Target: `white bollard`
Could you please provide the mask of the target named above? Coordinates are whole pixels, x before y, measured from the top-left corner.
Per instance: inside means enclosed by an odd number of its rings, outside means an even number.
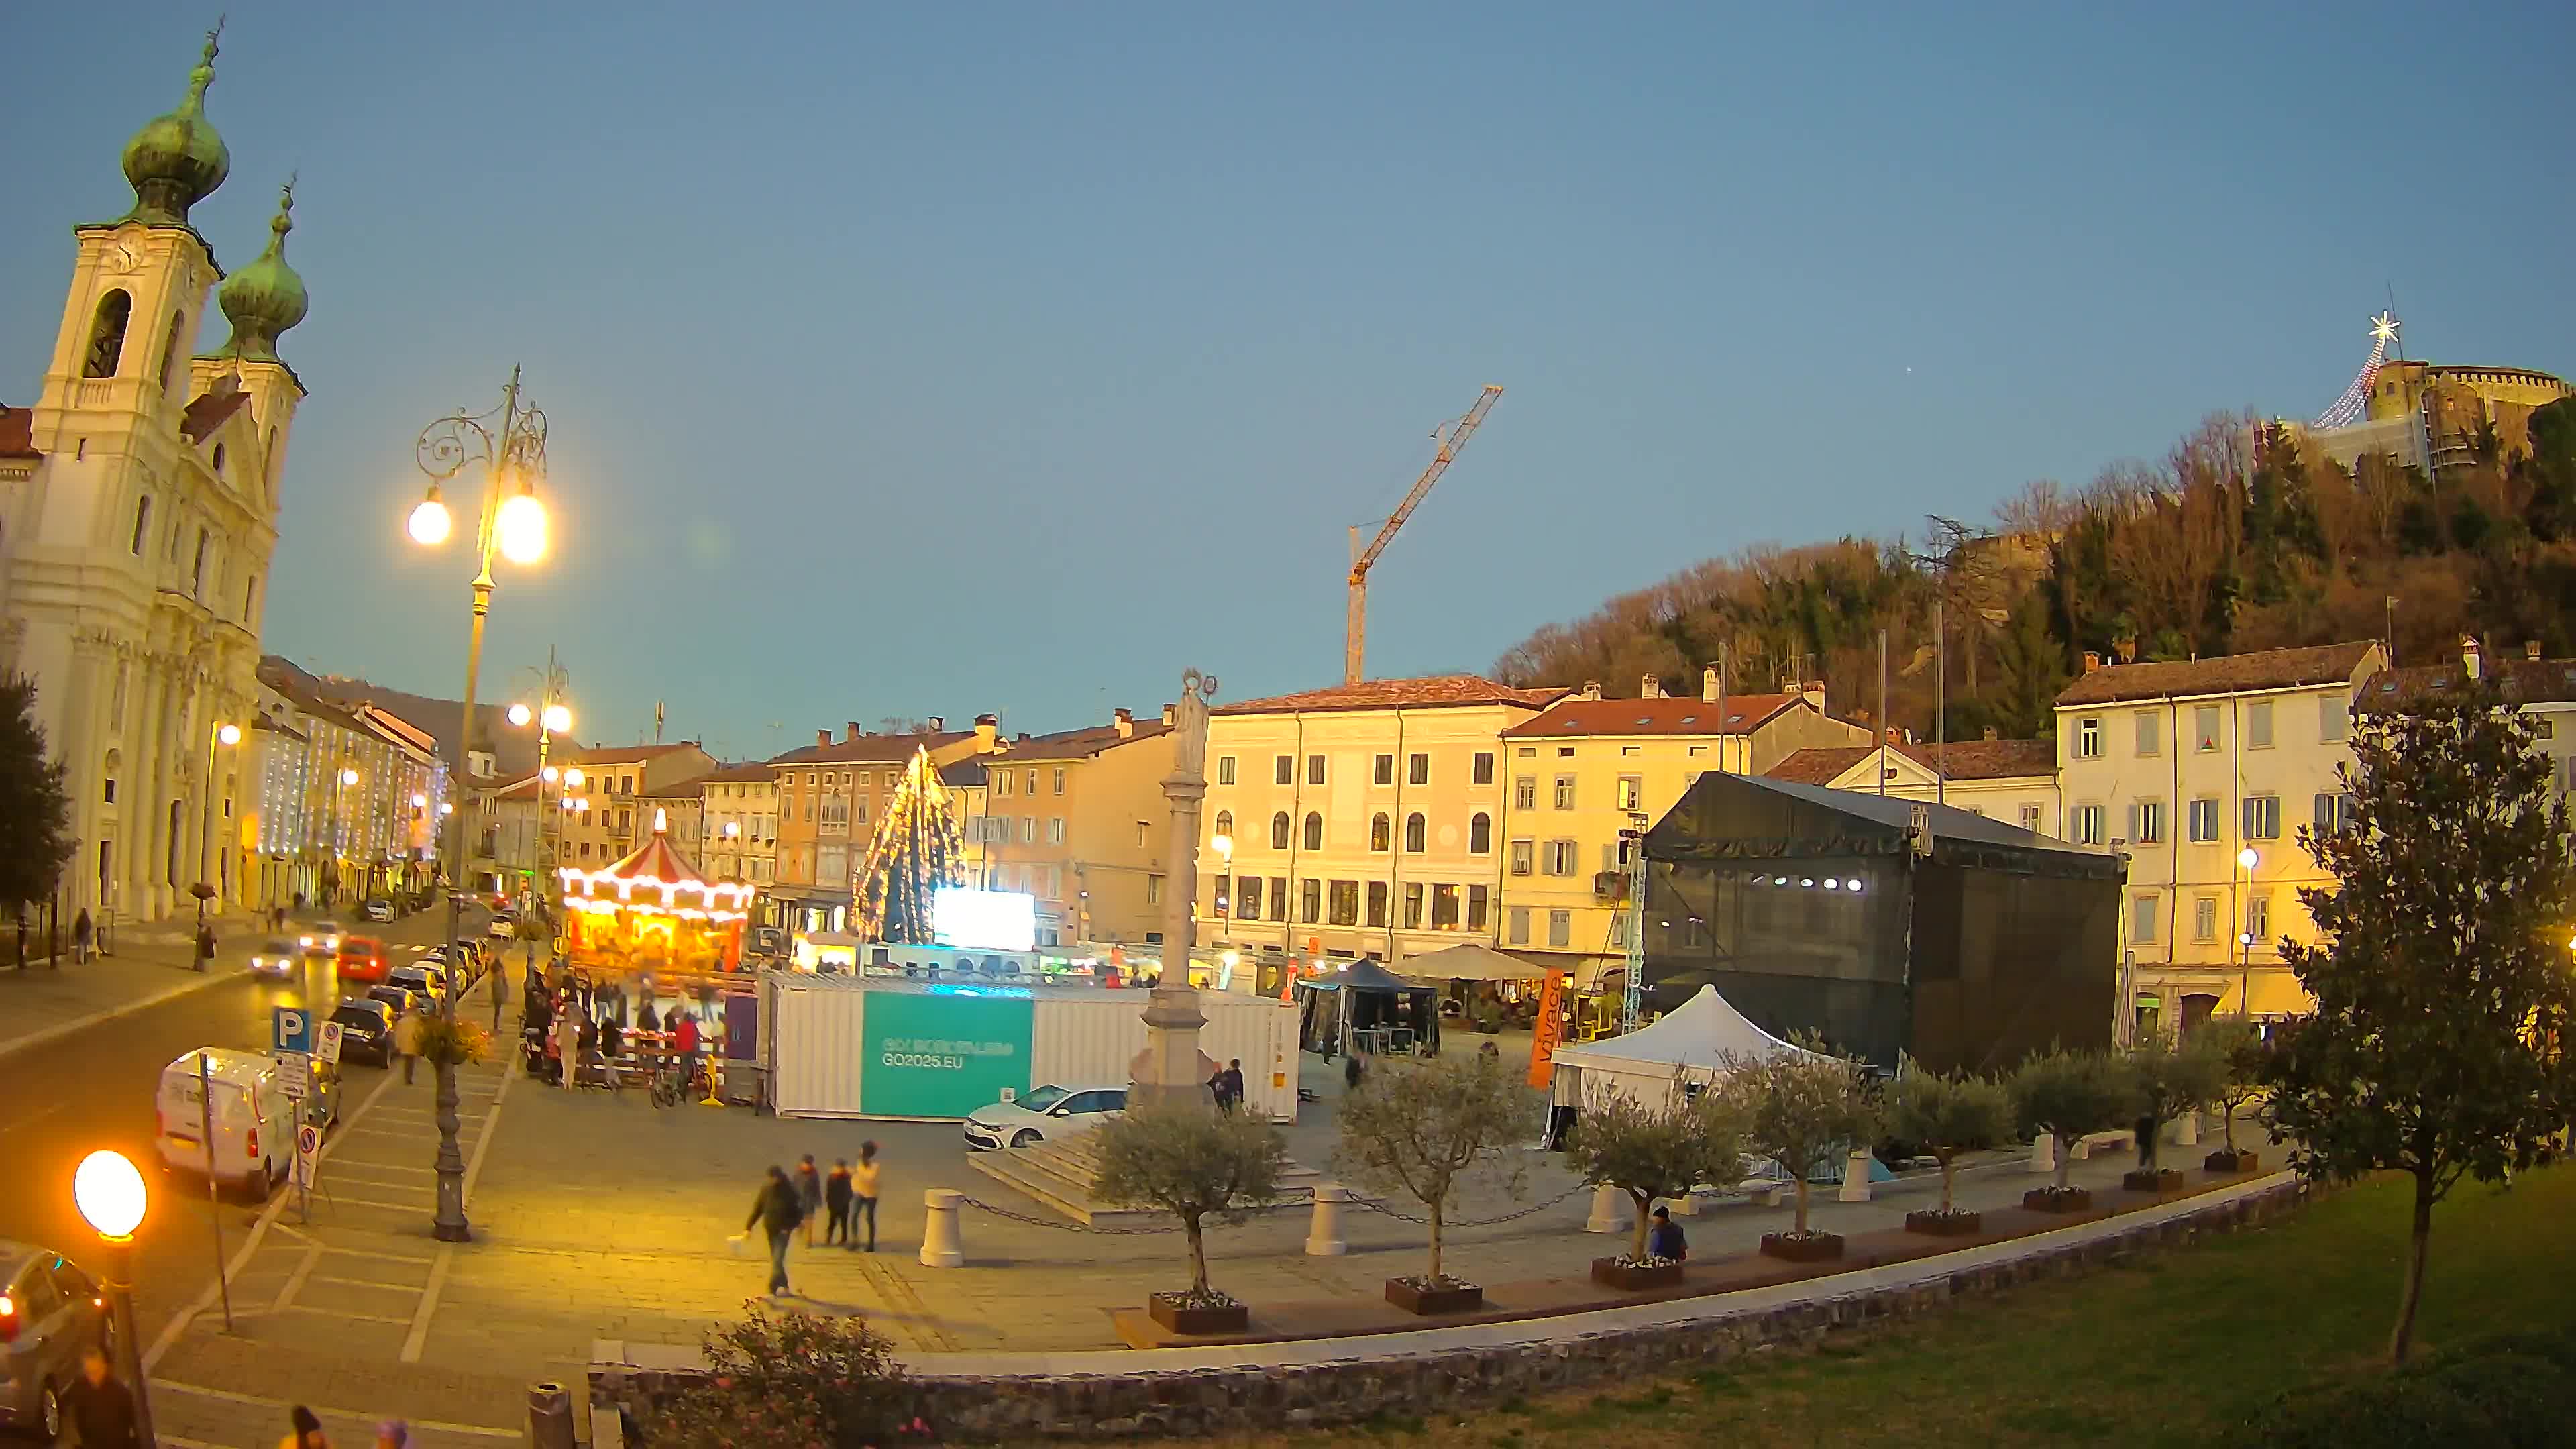
[[[945,1189],[927,1189],[925,1193],[927,1221],[918,1260],[924,1266],[936,1268],[954,1268],[962,1265],[963,1259],[959,1227],[959,1211],[964,1196],[961,1192]]]
[[[2089,1160],[2091,1153],[2091,1142],[2089,1136],[2078,1136],[2072,1141],[2069,1152],[2070,1160],[2080,1162]]]
[[[1845,1202],[1866,1202],[1871,1200],[1870,1167],[1873,1155],[1865,1150],[1855,1150],[1848,1154],[1845,1171],[1838,1195],[1839,1200]]]
[[[1342,1235],[1342,1204],[1349,1199],[1349,1189],[1338,1185],[1325,1184],[1314,1188],[1312,1218],[1304,1249],[1307,1256],[1337,1256],[1346,1253],[1347,1245]]]
[[[1584,1230],[1589,1233],[1616,1233],[1629,1226],[1622,1210],[1625,1205],[1626,1194],[1618,1188],[1606,1184],[1597,1187]]]
[[[2029,1160],[2029,1171],[2035,1174],[2053,1175],[2056,1169],[2054,1136],[2044,1132],[2034,1137]]]
[[[2174,1140],[2176,1146],[2193,1147],[2200,1143],[2199,1116],[2198,1110],[2186,1110],[2176,1118]]]

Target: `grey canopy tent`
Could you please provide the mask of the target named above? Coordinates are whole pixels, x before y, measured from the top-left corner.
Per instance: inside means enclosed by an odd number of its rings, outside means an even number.
[[[1354,1032],[1388,1027],[1408,1030],[1426,1053],[1436,1053],[1439,1039],[1438,992],[1434,987],[1404,980],[1388,972],[1372,958],[1342,963],[1335,970],[1297,981],[1295,989],[1300,1012],[1302,1048],[1329,1056],[1350,1051]]]

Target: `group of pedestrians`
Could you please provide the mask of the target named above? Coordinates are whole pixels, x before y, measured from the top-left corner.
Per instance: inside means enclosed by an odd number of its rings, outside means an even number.
[[[808,1250],[816,1248],[818,1230],[826,1247],[836,1244],[846,1250],[861,1250],[857,1237],[862,1219],[865,1225],[865,1252],[876,1252],[882,1165],[876,1141],[862,1141],[856,1163],[836,1158],[828,1176],[820,1170],[814,1154],[803,1154],[794,1172],[774,1165],[768,1169],[738,1241],[757,1227],[763,1232],[769,1252],[768,1293],[774,1297],[791,1296],[786,1264],[788,1251],[800,1227]]]
[[[1207,1084],[1215,1104],[1221,1113],[1232,1115],[1244,1100],[1245,1085],[1239,1059],[1231,1059],[1226,1066],[1212,1073]]]
[[[133,1388],[117,1376],[104,1346],[93,1344],[83,1350],[80,1375],[62,1394],[65,1416],[79,1449],[151,1449],[143,1440],[139,1407]],[[282,1438],[278,1449],[333,1449],[316,1413],[300,1403],[290,1411],[290,1433]],[[409,1425],[399,1418],[378,1422],[374,1435],[375,1449],[409,1449]]]

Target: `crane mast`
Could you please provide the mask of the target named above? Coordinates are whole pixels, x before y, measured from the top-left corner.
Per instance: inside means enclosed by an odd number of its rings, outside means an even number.
[[[1369,571],[1405,521],[1411,516],[1475,431],[1504,389],[1498,385],[1486,385],[1478,399],[1464,415],[1444,425],[1433,434],[1439,445],[1434,457],[1365,549],[1359,547],[1357,526],[1352,527],[1353,560],[1348,576],[1346,631],[1345,684],[1358,684],[1364,676],[1366,597]]]

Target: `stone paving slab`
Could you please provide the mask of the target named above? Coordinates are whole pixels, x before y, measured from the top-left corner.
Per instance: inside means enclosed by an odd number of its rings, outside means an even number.
[[[56,965],[38,959],[24,969],[0,968],[0,1056],[34,1046],[171,999],[211,988],[247,973],[239,945],[224,950],[207,973],[194,972],[192,945],[145,946],[127,939],[115,956],[94,955],[84,964],[66,953]]]

